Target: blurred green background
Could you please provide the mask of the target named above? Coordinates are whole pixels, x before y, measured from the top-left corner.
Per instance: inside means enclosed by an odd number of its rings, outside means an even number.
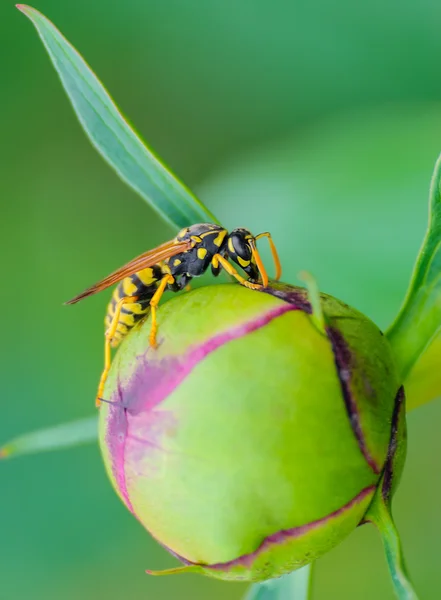
[[[85,56],[122,108],[152,146],[228,227],[245,225],[256,231],[271,230],[281,252],[285,280],[295,282],[298,271],[305,268],[316,274],[322,290],[338,296],[386,327],[398,310],[426,224],[428,186],[435,159],[441,150],[440,4],[434,0],[365,3],[288,0],[75,0],[39,0],[35,6],[50,18]],[[1,81],[0,86],[0,144],[2,293],[2,398],[0,441],[25,431],[90,415],[102,361],[104,295],[74,307],[64,307],[62,302],[135,255],[175,235],[149,208],[120,182],[85,139],[33,28],[8,0],[0,0]],[[192,576],[155,579],[144,574],[144,568],[163,568],[175,564],[120,504],[105,476],[96,445],[58,453],[34,456],[0,464],[0,600],[111,599],[240,599],[246,587]],[[434,403],[410,414],[408,464],[395,503],[395,513],[415,586],[423,599],[440,598],[441,515],[440,506],[441,404]],[[379,538],[372,527],[363,527],[318,563],[313,599],[392,599],[392,591]]]

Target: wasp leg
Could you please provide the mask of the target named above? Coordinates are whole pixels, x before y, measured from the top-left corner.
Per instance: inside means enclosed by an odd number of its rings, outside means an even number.
[[[252,254],[258,270],[262,281],[263,287],[268,287],[268,275],[262,261],[259,253],[256,246],[255,241],[252,241],[250,245]]]
[[[181,278],[179,282],[179,286],[181,290],[183,289],[187,292],[191,290],[191,284],[189,283],[192,279],[192,276],[190,276],[185,273],[181,276]]]
[[[277,250],[271,235],[269,232],[265,232],[256,236],[255,240],[257,241],[259,238],[264,237],[268,238],[273,259],[276,270],[275,280],[279,280],[280,279],[282,272],[281,264]]]
[[[138,298],[137,296],[132,296],[130,297],[123,297],[117,302],[112,320],[108,328],[105,333],[105,358],[103,371],[101,375],[96,400],[96,407],[100,406],[101,400],[103,393],[104,387],[111,365],[111,343],[117,329],[123,305],[137,302]]]
[[[157,329],[158,329],[157,322],[157,307],[162,296],[165,290],[168,285],[172,285],[175,281],[174,277],[170,274],[166,274],[161,280],[159,285],[155,293],[150,301],[151,317],[152,322],[150,334],[150,345],[155,348],[157,347],[156,339]]]
[[[223,267],[228,274],[232,276],[241,284],[250,289],[256,290],[260,290],[264,287],[262,285],[253,283],[249,281],[240,275],[237,271],[221,254],[215,254],[212,259],[212,265],[214,266],[214,270],[218,268],[219,264]]]
[[[182,290],[189,291],[191,288],[190,281],[192,280],[192,276],[189,275],[185,273],[181,275],[180,274],[179,279],[175,279],[172,284],[168,284],[168,288],[170,291],[177,292]]]
[[[212,261],[211,266],[212,275],[215,277],[219,276],[219,275],[221,271],[221,266],[219,266],[219,264],[215,267]]]
[[[184,290],[188,292],[189,291],[191,290],[191,284],[189,283],[192,279],[192,277],[186,274],[183,274],[179,282],[179,288]]]

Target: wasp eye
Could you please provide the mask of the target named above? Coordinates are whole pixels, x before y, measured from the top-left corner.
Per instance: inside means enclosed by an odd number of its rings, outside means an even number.
[[[238,255],[247,260],[250,259],[252,254],[251,247],[250,243],[247,241],[241,240],[241,242],[238,249]]]

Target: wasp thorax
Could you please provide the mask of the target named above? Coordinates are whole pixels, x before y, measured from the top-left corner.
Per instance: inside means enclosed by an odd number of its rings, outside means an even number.
[[[263,293],[232,284],[202,288],[173,298],[161,307],[158,314],[160,324],[157,349],[149,347],[149,320],[134,329],[122,344],[115,359],[103,395],[112,404],[103,404],[100,411],[100,442],[108,473],[121,500],[154,537],[185,564],[184,568],[226,579],[260,580],[281,575],[314,560],[346,537],[362,520],[386,469],[385,486],[392,485],[391,450],[399,448],[403,457],[404,439],[390,441],[402,416],[402,393],[388,342],[375,325],[357,311],[326,295],[321,298],[328,328],[325,335],[315,327],[305,290],[280,284],[271,286]]]
[[[175,238],[179,241],[192,241],[198,244],[202,242],[204,238],[209,237],[216,237],[220,233],[226,231],[223,227],[214,224],[204,223],[199,223],[182,229]]]

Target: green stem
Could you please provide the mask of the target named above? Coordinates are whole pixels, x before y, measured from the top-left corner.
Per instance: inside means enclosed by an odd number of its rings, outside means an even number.
[[[380,492],[369,509],[368,519],[375,524],[380,533],[385,551],[387,561],[395,592],[398,600],[418,600],[418,597],[412,586],[406,567],[399,535],[392,518],[390,510]]]
[[[397,319],[390,328],[387,334],[395,353],[398,367],[403,381],[419,358],[441,327],[441,169],[441,156],[436,162],[430,189],[430,208],[428,229],[415,266],[409,289]]]
[[[312,563],[280,578],[271,580],[261,583],[252,585],[248,593],[244,600],[310,600],[312,591],[312,581],[313,563]]]

